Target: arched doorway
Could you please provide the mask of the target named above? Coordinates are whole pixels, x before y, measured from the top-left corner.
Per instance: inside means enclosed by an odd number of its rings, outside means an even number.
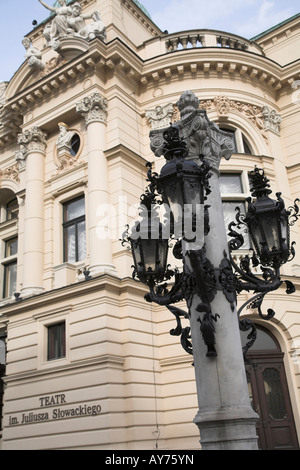
[[[279,344],[270,332],[260,326],[256,325],[257,329],[257,340],[247,354],[246,372],[249,390],[249,394],[252,406],[259,416],[257,424],[257,432],[259,439],[259,448],[263,450],[294,450],[299,449],[299,447],[286,377],[283,359],[284,354],[281,350]],[[246,334],[242,334],[242,341],[243,345],[247,342],[246,338]]]

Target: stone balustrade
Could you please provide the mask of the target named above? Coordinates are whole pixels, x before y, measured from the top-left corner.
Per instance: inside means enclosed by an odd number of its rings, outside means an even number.
[[[261,54],[262,54],[261,48],[255,43],[246,39],[236,35],[213,30],[192,30],[166,35],[165,40],[166,48],[167,52],[172,52],[184,49],[212,47],[219,47],[238,50],[255,52]]]

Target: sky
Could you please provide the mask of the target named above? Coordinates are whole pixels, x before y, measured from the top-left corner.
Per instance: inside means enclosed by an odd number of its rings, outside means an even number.
[[[214,29],[234,33],[249,39],[260,33],[300,12],[300,0],[294,0],[173,0],[140,0],[150,14],[152,19],[162,31],[166,30],[170,33],[193,29]],[[32,20],[40,22],[47,18],[49,12],[36,0],[0,0],[0,81],[9,81],[24,60],[25,49],[22,44],[23,37],[33,29]],[[53,5],[54,0],[45,0],[49,5]]]

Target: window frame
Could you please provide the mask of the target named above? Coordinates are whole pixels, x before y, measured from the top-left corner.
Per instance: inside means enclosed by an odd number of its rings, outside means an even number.
[[[37,322],[38,342],[38,369],[48,369],[53,367],[68,365],[70,362],[69,358],[70,354],[69,335],[69,318],[71,311],[70,305],[62,309],[51,309],[45,312],[41,312],[33,317]],[[48,360],[48,327],[58,324],[64,322],[65,322],[65,357],[60,358],[51,360]]]
[[[6,221],[13,220],[17,220],[18,218],[19,210],[19,206],[18,202],[17,197],[15,197],[6,203],[6,209],[5,207],[6,213]],[[12,207],[12,208],[9,207],[14,201],[15,203]],[[9,216],[10,213],[10,218]]]
[[[2,299],[6,299],[11,298],[14,292],[10,294],[9,293],[11,289],[10,283],[8,280],[8,274],[9,276],[8,269],[12,266],[16,265],[16,276],[15,285],[13,289],[16,293],[17,283],[17,277],[18,255],[18,245],[16,252],[11,255],[7,253],[8,243],[16,240],[18,243],[18,238],[19,237],[15,236],[10,238],[3,241],[3,252],[4,250],[3,256],[1,260],[1,270],[3,274],[2,291],[1,296],[2,294]]]
[[[87,234],[86,229],[86,206],[85,201],[86,203],[85,195],[83,194],[62,203],[62,213],[63,213],[62,217],[63,223],[62,221],[63,233],[63,263],[76,263],[82,261],[86,258],[86,251],[84,259],[79,259],[78,233],[78,225],[83,222],[85,223],[85,238]],[[67,221],[65,217],[68,205],[77,201],[83,199],[84,207],[84,215],[78,217]],[[74,226],[75,228],[75,261],[70,261],[68,258],[68,244],[67,240],[68,232],[68,228]]]
[[[52,323],[46,326],[47,330],[47,362],[63,359],[66,359],[66,322],[67,321],[63,320],[58,322]],[[59,342],[58,351],[57,355],[55,354],[56,346],[49,343],[55,341],[55,338],[50,338],[51,330],[54,335],[54,327],[58,334],[57,342]],[[50,354],[52,347],[54,351]]]
[[[237,171],[231,170],[220,170],[220,177],[224,175],[239,175],[241,184],[242,192],[225,193],[221,193],[221,187],[220,189],[222,204],[226,202],[239,204],[240,203],[245,203],[245,214],[247,210],[247,206],[246,199],[247,197],[251,196],[250,189],[250,185],[248,177],[248,171],[246,170]],[[251,248],[251,239],[249,234],[249,248],[245,247],[241,247],[237,252],[248,252]],[[228,232],[228,227],[225,226],[226,232],[226,236]]]
[[[225,123],[219,123],[219,125],[220,129],[227,132],[232,133],[234,140],[235,145],[235,149],[232,153],[250,155],[254,155],[254,152],[252,146],[245,135],[240,128],[229,125],[227,126],[229,127],[223,127]],[[244,147],[248,147],[248,150]]]

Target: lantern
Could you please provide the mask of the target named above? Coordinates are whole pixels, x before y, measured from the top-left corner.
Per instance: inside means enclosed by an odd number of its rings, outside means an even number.
[[[178,128],[171,126],[168,130],[164,132],[164,138],[166,142],[163,151],[164,156],[168,162],[163,167],[158,178],[161,192],[163,196],[164,201],[169,205],[173,218],[175,233],[175,238],[182,238],[187,241],[191,241],[194,237],[196,228],[198,233],[203,233],[204,219],[204,206],[205,194],[210,192],[207,181],[210,167],[204,160],[201,166],[193,160],[186,160],[188,153],[185,141],[179,137],[179,132]],[[197,228],[197,223],[203,225]]]
[[[251,238],[253,242],[256,253],[262,265],[278,268],[288,260],[291,251],[290,244],[290,237],[289,220],[290,212],[285,209],[284,203],[281,197],[281,193],[277,193],[277,201],[270,198],[269,195],[272,191],[268,188],[271,186],[267,183],[270,181],[266,178],[262,169],[255,168],[249,175],[252,195],[257,198],[254,203],[251,198],[247,198],[248,204],[248,211],[244,220],[248,227]]]
[[[146,189],[146,193],[141,198],[141,220],[135,222],[130,234],[128,233],[129,227],[125,236],[123,234],[123,242],[129,242],[132,253],[134,264],[134,268],[133,277],[137,277],[142,283],[152,286],[163,281],[168,277],[170,273],[167,268],[168,251],[169,243],[169,238],[165,238],[162,223],[160,222],[155,203],[155,196]]]

